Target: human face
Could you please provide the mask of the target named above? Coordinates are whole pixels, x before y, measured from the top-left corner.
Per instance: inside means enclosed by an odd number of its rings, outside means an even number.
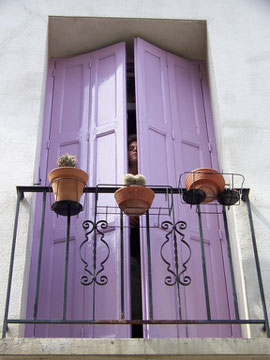
[[[133,141],[129,144],[128,151],[128,155],[129,163],[136,163],[137,161],[137,141]]]

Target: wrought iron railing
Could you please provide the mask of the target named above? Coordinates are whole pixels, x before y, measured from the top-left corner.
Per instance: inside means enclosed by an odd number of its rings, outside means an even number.
[[[214,319],[211,315],[203,234],[202,219],[202,211],[200,205],[196,205],[199,227],[201,250],[202,268],[207,319],[194,319],[190,320],[182,319],[181,312],[178,319],[170,320],[157,320],[153,318],[152,285],[151,271],[148,275],[149,311],[149,319],[126,319],[124,305],[124,267],[121,263],[121,318],[102,320],[90,319],[86,320],[78,319],[68,319],[67,314],[67,293],[69,260],[70,220],[71,214],[67,212],[65,267],[63,290],[62,315],[61,319],[41,319],[37,318],[39,301],[41,261],[42,257],[45,212],[47,197],[51,196],[52,188],[39,186],[17,186],[17,201],[9,270],[7,292],[2,336],[5,337],[10,324],[63,324],[129,324],[134,325],[157,324],[162,325],[175,324],[179,325],[204,324],[262,324],[269,338],[270,332],[260,264],[249,198],[249,189],[244,188],[240,189],[241,199],[246,205],[248,216],[259,290],[260,294],[263,317],[259,319],[244,319],[240,318],[229,233],[226,211],[226,206],[221,206],[221,213],[223,218],[226,237],[228,256],[232,282],[235,319]],[[9,313],[17,238],[20,209],[21,201],[26,193],[43,193],[40,228],[40,233],[36,279],[34,297],[33,316],[29,318],[10,318]],[[167,286],[188,286],[191,280],[189,276],[185,274],[191,254],[190,245],[186,242],[184,232],[187,224],[183,221],[173,217],[171,221],[165,220],[158,225],[165,230],[165,239],[160,249],[160,255],[167,269],[168,274],[164,281]],[[85,219],[82,225],[85,230],[85,237],[82,241],[81,249],[91,234],[95,237],[99,234],[107,250],[107,254],[101,263],[98,272],[96,268],[96,249],[94,244],[93,270],[89,270],[88,265],[81,254],[77,255],[81,257],[84,274],[81,279],[82,285],[91,285],[94,281],[97,285],[104,286],[108,280],[106,276],[101,274],[105,266],[111,250],[104,239],[104,231],[108,225],[106,216],[111,212],[116,214],[118,210],[109,206],[99,207],[98,198],[100,194],[113,194],[120,186],[110,185],[100,185],[95,187],[85,187],[84,194],[94,194],[95,211],[93,219]],[[167,210],[169,216],[173,210],[174,194],[182,197],[186,190],[167,186],[153,186],[152,188],[156,194],[165,194],[167,199]],[[150,220],[151,211],[159,217],[163,210],[159,208],[154,208],[146,213],[146,230],[148,266],[151,270]],[[163,253],[163,249],[170,236],[173,240],[174,256],[174,268],[167,260]],[[178,252],[178,238],[190,250],[186,260],[179,265]],[[118,209],[120,219],[121,257],[123,261],[123,230],[125,226],[123,219],[124,213]],[[105,220],[98,218],[97,214],[104,214]]]

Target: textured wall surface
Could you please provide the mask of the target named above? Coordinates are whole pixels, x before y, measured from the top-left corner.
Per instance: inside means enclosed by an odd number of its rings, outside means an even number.
[[[269,239],[270,221],[270,194],[267,189],[270,172],[269,152],[270,134],[269,120],[270,108],[270,2],[266,0],[203,0],[199,1],[195,0],[92,0],[88,2],[81,0],[19,0],[1,0],[0,5],[1,22],[0,27],[0,69],[1,73],[0,90],[0,114],[1,128],[0,152],[2,157],[0,224],[1,231],[0,248],[2,259],[0,266],[0,314],[2,319],[4,307],[13,222],[16,202],[16,185],[31,185],[38,180],[38,169],[39,147],[43,113],[47,57],[48,59],[48,37],[53,45],[57,39],[66,39],[65,33],[61,34],[48,31],[49,25],[49,16],[141,18],[187,20],[205,20],[207,29],[207,41],[205,48],[208,60],[208,67],[215,127],[221,166],[224,171],[243,173],[246,178],[245,187],[251,187],[251,201],[263,275],[266,280],[270,277]],[[28,263],[28,241],[31,230],[30,218],[31,197],[27,195],[23,201],[18,242],[13,287],[14,300],[11,305],[11,315],[18,315],[21,310],[18,299],[24,300],[25,289],[21,286],[24,275],[25,262]],[[232,234],[234,241],[238,241],[244,272],[252,289],[256,288],[252,270],[250,266],[252,257],[251,248],[247,244],[249,232],[245,210],[246,206],[242,205],[235,210],[231,210],[231,219],[236,225]],[[247,293],[252,316],[261,315],[257,291],[253,290]],[[270,290],[266,286],[266,293],[270,310]],[[18,333],[10,331],[11,336]],[[241,284],[241,275],[237,281]]]

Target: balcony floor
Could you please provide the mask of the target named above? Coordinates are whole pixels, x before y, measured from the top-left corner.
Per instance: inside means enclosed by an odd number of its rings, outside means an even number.
[[[94,339],[46,338],[40,339],[24,338],[6,339],[0,339],[0,360],[5,359],[13,360],[18,359],[22,360],[37,359],[84,359],[93,360],[108,359],[113,360],[120,359],[159,359],[161,360],[190,359],[194,360],[205,359],[225,360],[238,358],[245,359],[270,359],[270,340],[265,338],[247,339],[215,339],[209,338],[201,339],[197,338],[193,339],[106,339]]]

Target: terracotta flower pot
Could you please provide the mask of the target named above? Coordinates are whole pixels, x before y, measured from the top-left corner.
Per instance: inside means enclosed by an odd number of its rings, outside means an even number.
[[[87,182],[88,178],[88,174],[84,171],[80,169],[71,167],[60,167],[54,169],[49,172],[48,177],[50,183],[52,187],[56,201],[62,201],[67,200],[72,201],[79,202],[84,188]]]
[[[154,191],[146,187],[139,185],[128,185],[130,186],[125,186],[117,190],[114,194],[117,203],[120,209],[124,211],[125,214],[130,215],[142,215],[151,207],[153,199],[154,199],[155,195]]]
[[[215,200],[218,194],[224,190],[225,185],[225,181],[222,175],[217,171],[213,169],[207,168],[200,168],[194,170],[188,174],[185,182],[187,190],[194,189],[199,189],[205,192],[206,197],[203,203],[207,203]]]

